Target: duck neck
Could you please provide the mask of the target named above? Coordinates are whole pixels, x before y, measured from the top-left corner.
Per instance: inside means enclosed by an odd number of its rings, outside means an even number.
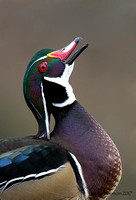
[[[121,167],[121,163],[119,153],[115,145],[111,139],[101,126],[94,119],[76,100],[74,103],[66,107],[62,108],[55,108],[53,112],[54,118],[55,116],[56,124],[54,130],[51,134],[51,141],[60,145],[75,156],[82,168],[83,175],[88,189],[93,197],[92,199],[98,199],[103,197],[113,191],[116,185],[120,181]]]
[[[53,109],[53,115],[55,119],[56,123],[54,130],[51,134],[56,142],[58,142],[67,149],[72,152],[77,153],[82,156],[82,154],[85,152],[82,152],[88,150],[88,145],[90,145],[88,140],[86,140],[85,133],[89,132],[89,131],[91,127],[90,120],[90,116],[88,112],[77,102],[79,101],[76,101],[70,105],[67,106],[62,108],[57,108],[57,107]],[[83,146],[84,148],[80,147]]]

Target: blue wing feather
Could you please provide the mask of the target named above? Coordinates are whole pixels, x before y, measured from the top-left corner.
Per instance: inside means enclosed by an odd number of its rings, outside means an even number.
[[[59,169],[59,167],[64,165],[67,161],[67,155],[65,151],[61,148],[55,145],[32,145],[34,146],[29,146],[23,147],[12,152],[6,153],[1,155],[0,158],[0,183],[2,183],[1,188],[4,184],[4,190],[13,185],[19,182],[24,181],[22,182],[26,181],[37,178],[39,177],[37,175],[43,172],[43,176],[41,176],[41,178],[45,176],[50,174],[56,172],[55,169]],[[48,171],[51,172],[51,173],[48,173]],[[31,175],[34,174],[33,176]]]

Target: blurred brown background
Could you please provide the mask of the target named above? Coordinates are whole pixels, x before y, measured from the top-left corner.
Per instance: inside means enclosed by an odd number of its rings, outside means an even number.
[[[113,200],[135,200],[136,198],[136,142],[136,45],[136,0],[73,0],[56,0],[52,1],[46,0],[0,0],[0,137],[7,137],[31,135],[36,133],[37,129],[37,125],[33,116],[27,107],[23,97],[22,87],[25,70],[28,63],[34,53],[43,48],[48,48],[59,49],[65,46],[72,41],[75,37],[80,36],[84,38],[80,43],[77,49],[86,42],[90,44],[87,50],[76,60],[74,72],[71,77],[71,83],[74,89],[77,98],[82,105],[88,110],[110,135],[119,149],[122,157],[123,167],[123,174],[121,182],[113,195],[108,199]]]

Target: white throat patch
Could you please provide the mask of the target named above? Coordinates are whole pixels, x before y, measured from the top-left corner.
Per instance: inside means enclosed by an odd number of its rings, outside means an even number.
[[[65,69],[61,77],[56,77],[58,78],[52,77],[46,77],[45,75],[44,79],[51,82],[58,84],[62,86],[66,89],[66,92],[68,97],[64,102],[60,103],[52,103],[53,106],[58,107],[64,107],[73,103],[76,99],[75,94],[74,96],[73,90],[70,84],[69,83],[69,78],[73,70],[74,64],[74,63],[71,65],[65,64]]]

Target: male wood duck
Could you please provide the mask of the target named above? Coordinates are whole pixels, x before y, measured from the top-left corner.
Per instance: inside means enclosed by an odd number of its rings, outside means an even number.
[[[66,200],[70,199],[77,200],[93,200],[106,199],[114,190],[120,181],[122,169],[120,156],[118,150],[112,140],[100,125],[78,102],[69,83],[69,78],[73,69],[75,60],[88,45],[87,44],[74,53],[70,59],[69,57],[77,45],[81,38],[77,38],[66,47],[56,51],[51,49],[43,49],[34,55],[28,65],[24,79],[24,94],[27,104],[33,113],[38,123],[38,132],[36,136],[2,139],[0,141],[0,200]],[[50,134],[50,119],[51,113],[55,119],[55,125],[54,129]]]

